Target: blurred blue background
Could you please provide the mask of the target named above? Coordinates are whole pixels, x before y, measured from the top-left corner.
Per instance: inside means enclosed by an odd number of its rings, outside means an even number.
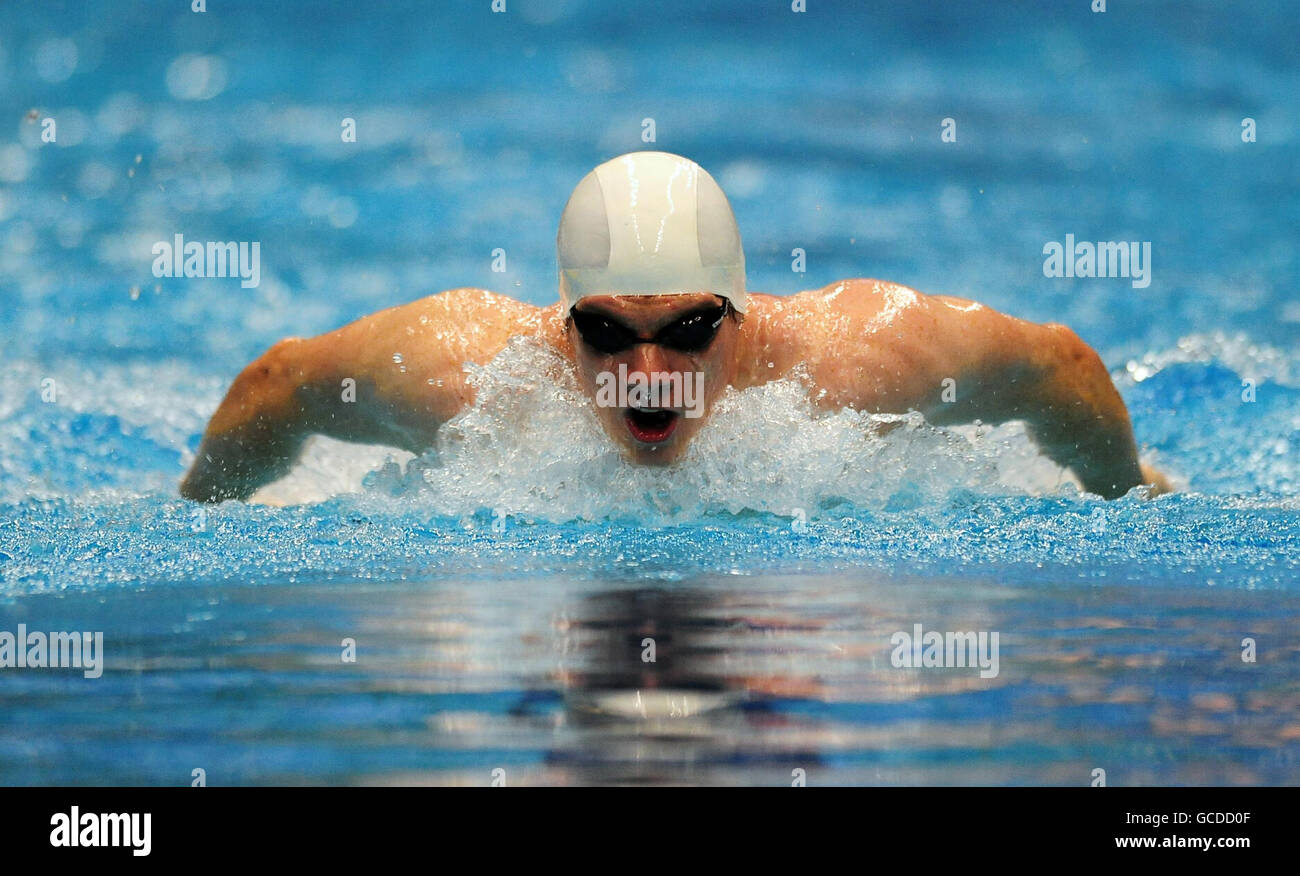
[[[199,15],[174,2],[6,3],[0,10],[0,96],[11,120],[0,136],[4,231],[0,279],[9,354],[180,358],[233,369],[283,335],[321,332],[375,309],[455,286],[482,285],[541,304],[555,300],[553,245],[558,214],[575,181],[601,160],[643,147],[641,119],[654,118],[658,148],[691,156],[720,178],[738,213],[754,288],[783,294],[850,276],[877,276],[929,291],[971,296],[1030,319],[1066,321],[1112,357],[1166,347],[1192,332],[1246,330],[1255,341],[1293,349],[1300,334],[1300,307],[1295,298],[1300,76],[1291,35],[1293,4],[1148,2],[1092,13],[1087,2],[929,3],[815,3],[801,15],[784,3],[518,0],[494,15],[488,2],[362,4],[221,2]],[[179,231],[196,240],[261,240],[264,286],[251,292],[224,282],[156,281],[148,246]],[[1140,291],[1119,280],[1045,280],[1042,246],[1070,232],[1080,239],[1152,241],[1153,285]],[[59,121],[58,144],[42,146],[28,108]],[[791,274],[790,250],[808,252],[807,275]],[[957,143],[940,142],[941,119],[957,121]],[[490,271],[495,246],[508,252],[507,274]],[[357,143],[341,142],[340,121],[357,120]],[[1242,143],[1241,120],[1256,119],[1258,142]]]

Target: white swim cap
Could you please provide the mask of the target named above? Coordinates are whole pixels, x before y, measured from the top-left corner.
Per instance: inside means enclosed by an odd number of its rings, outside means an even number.
[[[736,311],[743,313],[746,308],[744,257],[739,232],[730,204],[716,181],[696,163],[681,156],[655,151],[627,153],[598,166],[581,180],[569,198],[560,221],[557,242],[560,296],[566,313],[582,298],[601,295],[646,295],[711,292],[729,300]]]

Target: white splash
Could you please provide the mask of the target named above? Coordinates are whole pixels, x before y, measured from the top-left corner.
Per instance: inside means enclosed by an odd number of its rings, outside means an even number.
[[[432,514],[459,516],[484,510],[551,520],[618,518],[667,521],[695,519],[708,512],[766,511],[789,516],[826,514],[844,500],[861,507],[906,507],[946,498],[955,487],[985,492],[1050,492],[1075,483],[1060,468],[1038,454],[1019,424],[955,429],[932,428],[918,415],[872,415],[850,410],[826,413],[812,409],[804,382],[797,376],[724,396],[680,463],[667,467],[645,467],[628,462],[605,433],[565,361],[536,342],[518,337],[488,366],[470,368],[477,395],[475,403],[441,428],[434,449],[419,459],[375,448],[361,448],[317,439],[300,469],[256,498],[277,503],[309,501],[360,488],[368,495],[415,505]],[[368,477],[364,473],[386,459],[383,469]]]

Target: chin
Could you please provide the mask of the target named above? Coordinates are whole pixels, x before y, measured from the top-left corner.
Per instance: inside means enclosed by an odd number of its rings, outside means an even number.
[[[624,445],[625,454],[633,463],[651,466],[667,466],[677,461],[682,455],[683,445],[676,440],[662,445],[649,446],[639,445]]]

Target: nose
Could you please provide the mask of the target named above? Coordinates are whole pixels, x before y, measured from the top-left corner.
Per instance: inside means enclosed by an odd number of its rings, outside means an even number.
[[[651,343],[640,343],[633,348],[628,368],[633,371],[641,371],[647,374],[658,371],[663,372],[671,370],[668,356],[664,348],[657,344]]]

